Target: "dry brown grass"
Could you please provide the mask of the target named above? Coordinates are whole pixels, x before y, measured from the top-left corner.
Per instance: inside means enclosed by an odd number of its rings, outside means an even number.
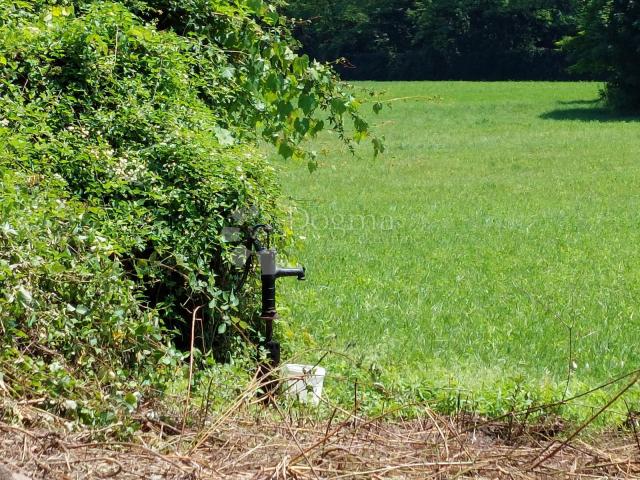
[[[279,408],[245,408],[251,401],[237,402],[224,414],[198,428],[182,429],[154,419],[149,415],[140,417],[144,427],[130,442],[118,442],[107,430],[67,432],[63,420],[47,415],[48,425],[43,429],[42,413],[27,404],[12,406],[21,410],[22,427],[0,422],[0,465],[37,479],[205,479],[226,478],[249,479],[425,479],[471,478],[503,479],[549,478],[640,478],[640,447],[634,435],[615,432],[588,442],[575,438],[566,443],[551,439],[563,426],[557,422],[529,426],[507,421],[485,422],[473,417],[445,417],[426,409],[423,418],[404,421],[387,418],[366,419],[337,408],[330,419],[317,420]]]
[[[635,418],[630,416],[630,431],[615,430],[582,440],[586,428],[640,379],[640,371],[636,370],[612,380],[594,389],[557,403],[489,420],[472,415],[442,416],[423,405],[421,417],[404,420],[401,410],[376,418],[365,418],[357,413],[357,405],[351,412],[323,400],[333,410],[329,418],[322,418],[272,400],[267,405],[255,395],[260,382],[255,378],[225,412],[210,416],[190,405],[188,397],[171,409],[175,418],[169,423],[147,406],[136,415],[142,428],[127,441],[118,441],[118,424],[99,430],[82,429],[70,431],[65,420],[36,408],[41,399],[20,401],[0,399],[0,465],[35,479],[209,479],[434,479],[465,478],[508,479],[553,478],[581,479],[598,478],[640,478],[640,445]],[[533,423],[527,420],[532,411],[542,411],[622,381],[628,382],[583,425],[568,425],[549,415]],[[14,419],[13,424],[1,420],[5,417]],[[188,413],[188,420],[176,412]]]

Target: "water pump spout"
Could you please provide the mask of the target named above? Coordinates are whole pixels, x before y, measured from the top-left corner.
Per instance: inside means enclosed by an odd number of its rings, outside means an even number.
[[[276,272],[276,276],[277,278],[281,277],[294,276],[300,281],[306,280],[305,273],[305,267],[285,268],[277,267]]]

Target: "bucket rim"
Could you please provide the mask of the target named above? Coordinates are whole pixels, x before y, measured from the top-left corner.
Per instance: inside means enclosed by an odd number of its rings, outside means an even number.
[[[294,364],[287,363],[283,365],[283,371],[292,374],[298,374],[314,376],[325,376],[326,372],[325,368],[318,365]]]

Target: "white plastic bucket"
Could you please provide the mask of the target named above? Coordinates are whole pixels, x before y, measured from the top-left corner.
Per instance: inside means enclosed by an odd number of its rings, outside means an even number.
[[[283,375],[283,386],[284,392],[287,397],[296,399],[302,403],[310,403],[315,406],[319,404],[322,395],[323,383],[325,375],[325,369],[319,366],[295,364],[285,364],[282,369]]]

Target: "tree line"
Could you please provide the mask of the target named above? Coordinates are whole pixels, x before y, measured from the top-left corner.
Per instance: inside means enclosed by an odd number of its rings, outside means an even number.
[[[287,14],[297,20],[295,31],[305,51],[313,57],[325,61],[344,60],[337,63],[337,68],[345,79],[407,80],[430,79],[455,79],[482,80],[569,79],[567,55],[556,43],[564,38],[578,33],[579,0],[293,0],[287,8]]]
[[[343,78],[350,80],[545,80],[588,79],[607,81],[602,94],[610,105],[630,109],[640,109],[640,3],[636,0],[291,0],[284,13],[294,19],[294,32],[304,51],[317,60],[333,62]]]
[[[640,111],[640,3],[636,0],[585,0],[579,20],[580,29],[576,35],[565,40],[564,48],[572,60],[571,71],[598,75],[606,80],[606,85],[602,92],[603,99],[611,106],[619,110],[632,111]]]

